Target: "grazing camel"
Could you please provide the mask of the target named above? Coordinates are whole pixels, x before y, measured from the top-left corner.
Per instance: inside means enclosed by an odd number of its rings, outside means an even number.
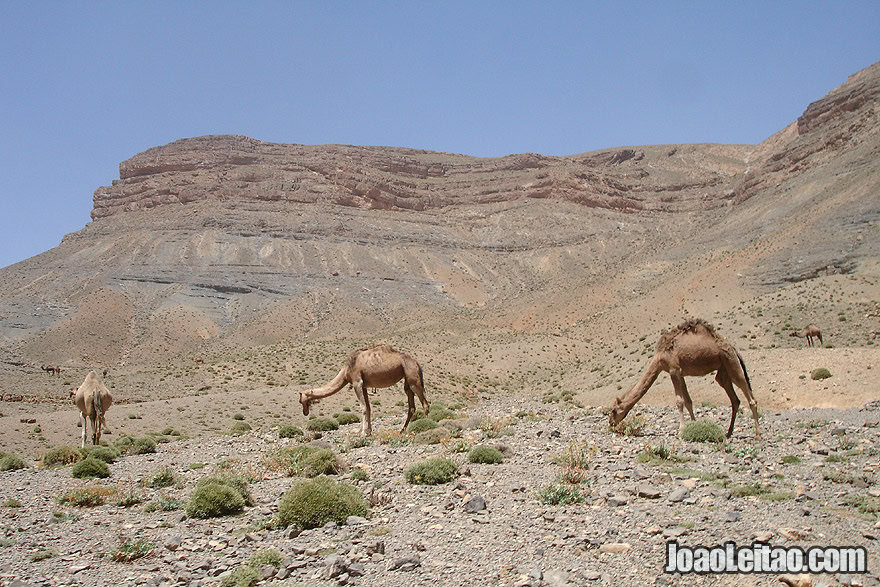
[[[807,338],[808,346],[813,347],[813,337],[818,338],[820,347],[823,343],[821,332],[817,326],[813,324],[811,324],[799,332],[792,332],[789,336],[803,338]]]
[[[362,406],[363,415],[362,435],[368,436],[372,434],[371,421],[371,410],[367,388],[383,388],[391,386],[404,379],[404,388],[408,401],[408,412],[402,431],[405,431],[415,412],[415,396],[417,395],[425,412],[429,411],[430,405],[425,396],[422,368],[416,360],[408,354],[398,351],[385,343],[369,348],[357,350],[350,355],[337,375],[328,383],[321,387],[300,392],[300,401],[304,415],[308,417],[311,404],[321,399],[335,394],[348,384],[352,387]]]
[[[60,371],[61,371],[60,367],[48,365],[42,365],[41,368],[43,370],[50,374],[55,375],[60,375]]]
[[[91,423],[92,433],[92,444],[96,445],[100,444],[100,437],[105,421],[104,415],[112,404],[112,396],[96,372],[92,370],[87,375],[84,381],[76,391],[71,390],[70,395],[80,412],[82,431],[82,438],[81,447],[85,448],[86,440],[87,419]]]
[[[726,391],[731,403],[732,411],[727,437],[732,435],[740,401],[734,390],[734,384],[741,390],[750,406],[754,422],[756,439],[760,439],[757,405],[743,359],[732,345],[715,333],[714,328],[701,319],[690,319],[673,330],[661,335],[654,358],[639,381],[625,397],[617,397],[609,415],[610,424],[614,426],[624,419],[633,406],[644,396],[661,371],[669,373],[677,397],[676,403],[680,413],[680,432],[685,426],[684,408],[686,408],[692,421],[694,417],[691,399],[684,381],[684,376],[702,376],[717,370],[715,381]]]

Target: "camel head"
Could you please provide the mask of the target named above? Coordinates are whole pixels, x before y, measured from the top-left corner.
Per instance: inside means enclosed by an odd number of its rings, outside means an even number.
[[[312,402],[309,398],[307,394],[301,391],[299,395],[299,400],[302,406],[303,413],[304,417],[309,415],[310,406]]]
[[[622,405],[622,401],[620,397],[617,397],[609,413],[609,425],[613,427],[620,423],[626,415],[623,409]]]

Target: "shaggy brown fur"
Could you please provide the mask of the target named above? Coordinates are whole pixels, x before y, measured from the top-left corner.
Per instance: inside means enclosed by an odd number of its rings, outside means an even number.
[[[661,335],[654,358],[640,380],[626,396],[617,398],[610,411],[609,422],[613,427],[624,419],[633,406],[644,396],[661,371],[669,373],[677,397],[676,401],[680,414],[680,428],[684,429],[685,421],[684,411],[686,408],[692,421],[694,417],[691,399],[684,381],[684,376],[702,376],[717,370],[716,381],[726,392],[730,400],[732,408],[731,418],[727,436],[731,437],[740,401],[734,390],[734,383],[743,392],[750,406],[754,421],[756,438],[761,439],[758,423],[757,403],[754,399],[744,362],[733,346],[717,334],[712,326],[700,319],[690,319],[672,330]]]
[[[70,394],[80,411],[82,431],[82,438],[81,447],[85,447],[87,430],[87,420],[91,425],[92,444],[96,445],[100,444],[100,436],[105,423],[105,413],[112,404],[112,396],[95,371],[90,371],[81,385],[75,392],[71,390]]]
[[[799,332],[793,332],[789,335],[793,337],[807,338],[808,346],[813,347],[813,337],[818,338],[820,347],[823,343],[822,336],[820,329],[814,324],[811,324]]]
[[[380,388],[389,387],[403,379],[405,392],[408,400],[408,412],[402,431],[405,431],[415,412],[415,396],[418,396],[425,412],[429,411],[430,405],[424,394],[423,374],[419,363],[408,354],[398,351],[385,343],[369,348],[357,350],[348,357],[337,376],[324,386],[300,392],[300,400],[304,415],[308,416],[311,404],[323,398],[333,395],[347,385],[351,386],[362,406],[363,415],[362,434],[371,435],[371,410],[367,387]]]

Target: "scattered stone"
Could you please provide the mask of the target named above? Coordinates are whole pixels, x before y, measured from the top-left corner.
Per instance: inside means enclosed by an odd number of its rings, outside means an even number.
[[[267,580],[271,578],[277,574],[277,570],[274,566],[270,565],[264,565],[258,570],[263,580]]]
[[[640,484],[637,489],[637,493],[638,497],[650,499],[656,499],[660,497],[661,493],[659,489],[654,486],[645,484]]]
[[[392,570],[410,571],[420,566],[421,566],[421,560],[418,554],[414,554],[409,556],[398,558],[390,565],[388,570],[394,571]]]
[[[627,552],[632,548],[631,544],[627,543],[608,543],[602,544],[599,548],[600,552],[607,553],[614,553],[614,554]]]
[[[346,524],[350,526],[359,525],[368,523],[368,519],[358,516],[348,516],[346,519]]]
[[[560,570],[551,570],[544,573],[543,579],[543,583],[549,587],[562,587],[571,583],[569,574],[567,572]]]
[[[335,554],[331,554],[325,558],[324,563],[325,568],[324,577],[330,579],[338,577],[348,572],[349,561],[342,556]]]
[[[627,505],[628,501],[627,497],[623,495],[614,495],[607,498],[608,504],[613,507],[618,507]]]
[[[177,550],[181,546],[182,542],[182,537],[178,535],[171,535],[166,537],[164,541],[164,545],[166,549],[173,551]]]
[[[686,498],[690,494],[690,490],[685,487],[678,487],[672,491],[668,497],[668,501],[675,503],[680,502]]]
[[[737,511],[728,511],[725,516],[726,522],[736,522],[740,520],[742,516],[741,512]]]
[[[811,575],[805,574],[795,575],[791,574],[787,574],[779,576],[778,581],[779,581],[790,587],[811,587],[812,583]]]
[[[675,526],[677,527],[669,528],[663,531],[663,536],[666,538],[677,538],[686,534],[689,533],[689,529],[681,526]]]
[[[781,528],[777,531],[779,535],[793,541],[797,541],[805,539],[809,534],[808,532],[791,528]]]
[[[487,508],[485,500],[480,496],[475,496],[465,503],[464,508],[465,512],[472,514],[485,510]]]

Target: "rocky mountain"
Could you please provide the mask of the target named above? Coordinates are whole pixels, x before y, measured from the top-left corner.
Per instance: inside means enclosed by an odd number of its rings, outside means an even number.
[[[880,64],[874,64],[810,106],[789,126],[757,146],[704,144],[624,147],[564,157],[522,154],[488,158],[388,147],[276,144],[241,136],[209,136],[185,139],[145,151],[121,163],[119,179],[94,191],[93,221],[51,250],[0,271],[0,343],[23,362],[53,361],[71,365],[146,363],[232,345],[238,348],[300,340],[388,337],[401,332],[568,333],[585,341],[594,333],[624,331],[630,336],[653,332],[684,314],[724,312],[749,299],[804,280],[827,274],[876,274],[879,243],[878,107]]]

